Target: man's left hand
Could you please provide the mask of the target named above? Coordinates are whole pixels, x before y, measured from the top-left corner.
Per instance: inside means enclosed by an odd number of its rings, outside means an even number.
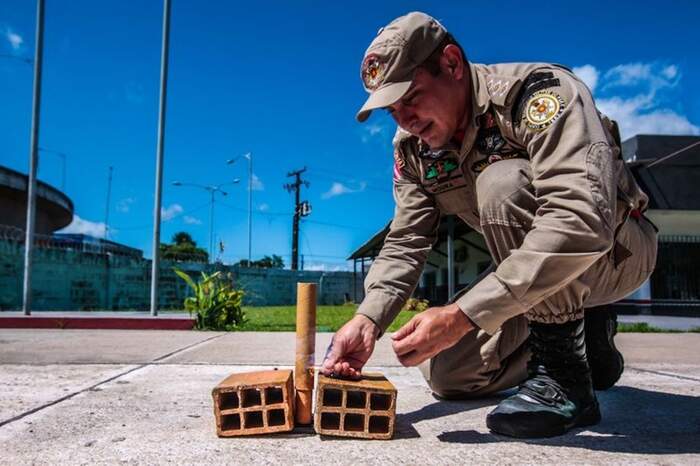
[[[392,346],[401,364],[408,367],[415,366],[436,355],[442,351],[455,345],[462,337],[475,328],[474,324],[456,304],[451,304],[447,306],[430,308],[415,316],[407,323],[392,335]]]

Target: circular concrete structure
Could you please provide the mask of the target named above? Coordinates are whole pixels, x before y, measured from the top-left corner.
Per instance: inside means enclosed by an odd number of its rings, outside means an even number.
[[[53,187],[41,181],[37,181],[36,213],[35,222],[35,233],[40,234],[50,234],[70,224],[73,217],[73,203],[65,194]],[[28,176],[6,167],[0,166],[0,224],[16,227],[24,230],[26,226],[27,192]]]

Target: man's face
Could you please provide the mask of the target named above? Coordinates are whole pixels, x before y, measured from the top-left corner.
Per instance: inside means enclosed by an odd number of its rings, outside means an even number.
[[[400,100],[386,108],[400,127],[422,140],[432,149],[440,148],[449,142],[463,121],[466,104],[466,87],[463,80],[457,79],[449,72],[442,72],[436,76],[432,76],[425,68],[419,68],[409,89]]]

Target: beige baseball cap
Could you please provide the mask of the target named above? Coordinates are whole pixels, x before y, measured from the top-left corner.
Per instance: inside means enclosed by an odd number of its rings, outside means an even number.
[[[389,106],[401,98],[410,86],[416,70],[437,48],[447,33],[446,29],[436,20],[427,14],[419,12],[412,12],[396,19],[380,30],[366,51],[361,66],[361,77],[365,90],[371,94],[355,117],[360,122],[364,122],[369,116],[372,110]]]

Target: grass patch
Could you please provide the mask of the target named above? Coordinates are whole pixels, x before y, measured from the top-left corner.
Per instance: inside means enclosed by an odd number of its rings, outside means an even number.
[[[247,322],[236,330],[241,331],[296,331],[296,306],[275,306],[253,307],[244,306]],[[317,306],[317,323],[316,328],[318,332],[334,332],[354,316],[357,309],[357,305],[339,305],[335,306]],[[389,331],[395,331],[411,319],[417,313],[410,311],[402,311],[389,328]]]
[[[637,323],[618,323],[618,332],[623,333],[700,333],[700,327],[695,327],[688,330],[665,329],[649,325],[647,322],[639,322]]]

